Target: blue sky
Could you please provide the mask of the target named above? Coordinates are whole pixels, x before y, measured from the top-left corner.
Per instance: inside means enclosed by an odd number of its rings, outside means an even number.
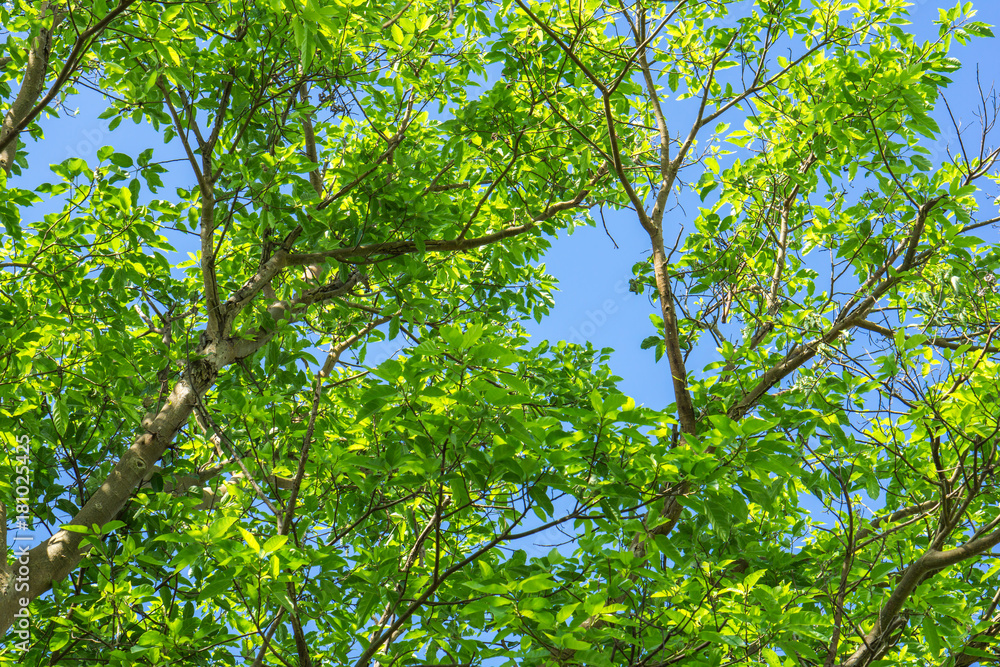
[[[654,364],[653,350],[640,350],[640,341],[656,332],[649,320],[650,313],[659,313],[659,307],[646,297],[627,292],[632,266],[649,255],[650,243],[632,211],[605,211],[605,221],[618,249],[603,229],[599,216],[597,228],[578,228],[571,236],[563,233],[543,259],[549,271],[560,282],[552,314],[540,324],[529,322],[527,327],[533,338],[579,342],[577,335],[582,335],[597,347],[614,347],[612,370],[623,379],[622,390],[640,403],[653,408],[662,408],[673,400],[666,359]],[[984,90],[995,82],[1000,85],[1000,50],[995,39],[977,39],[964,47],[955,43],[951,53],[963,63],[963,68],[951,77],[954,82],[944,93],[956,117],[974,125],[975,104],[980,100],[975,78],[977,64]],[[917,0],[910,9],[912,25],[907,29],[923,39],[933,39],[937,33],[938,9],[954,7],[956,3],[937,0]],[[681,196],[682,209],[676,209],[665,218],[665,236],[671,243],[681,224],[691,228],[700,202],[696,195]],[[1000,3],[983,0],[973,4],[979,12],[975,19],[1000,27]],[[943,102],[933,116],[946,134],[951,128]],[[687,369],[697,374],[711,359],[694,354]],[[738,111],[723,120],[739,126],[741,119]],[[699,174],[693,171],[685,178],[696,181]],[[945,141],[936,147],[943,158]],[[669,118],[671,111],[669,104],[664,111]]]
[[[646,297],[627,291],[633,265],[649,256],[649,241],[632,212],[605,211],[606,234],[599,217],[597,227],[577,227],[573,234],[562,233],[543,260],[551,274],[560,281],[552,314],[539,324],[529,320],[526,324],[534,342],[565,340],[579,343],[590,341],[597,347],[614,347],[612,370],[623,379],[623,391],[649,407],[662,408],[673,399],[665,360],[655,364],[653,350],[640,350],[640,342],[655,332],[648,317],[660,309]],[[175,160],[163,176],[166,186],[155,196],[170,199],[175,187],[191,188],[195,184],[177,141],[164,146],[158,133],[146,124],[137,126],[127,119],[112,133],[107,128],[107,121],[97,119],[105,104],[94,92],[86,91],[69,101],[78,107],[76,117],[49,118],[42,121],[46,139],[29,145],[31,169],[15,183],[25,188],[57,179],[42,166],[76,156],[95,164],[97,148],[109,144],[134,156],[145,147],[154,146],[156,161]],[[974,123],[973,110],[979,96],[976,86],[976,67],[986,88],[1000,78],[995,39],[977,39],[967,46],[954,45],[952,54],[964,63],[945,95],[956,115],[967,123]],[[916,0],[911,8],[911,31],[924,39],[936,37],[938,10],[955,4],[938,0]],[[672,240],[684,224],[690,229],[700,201],[689,193],[680,197],[681,205],[666,216],[666,236]],[[979,13],[976,19],[1000,26],[1000,3],[983,0],[975,5]],[[196,248],[192,238],[172,233],[169,237],[179,251],[178,262]],[[398,347],[387,343],[370,350],[368,363],[376,363]],[[667,104],[667,117],[680,118],[673,130],[684,128],[685,111],[682,106]],[[710,359],[693,355],[688,369],[697,373]],[[951,129],[942,103],[935,114],[943,131]],[[737,126],[742,122],[737,111],[722,119]],[[749,0],[734,3],[746,11],[753,3]],[[694,169],[683,176],[696,181],[699,174]],[[946,138],[935,147],[943,155]],[[36,214],[44,213],[49,207],[40,207]]]
[[[560,281],[552,314],[540,323],[526,322],[534,342],[565,340],[614,348],[612,371],[623,378],[622,390],[639,402],[658,409],[673,401],[666,360],[655,363],[653,350],[640,350],[640,341],[655,332],[648,315],[659,312],[658,305],[627,290],[633,265],[649,256],[649,241],[632,212],[605,211],[606,232],[599,219],[596,227],[577,227],[573,235],[562,233],[544,259],[549,272]],[[134,156],[145,147],[155,146],[157,161],[178,159],[164,177],[165,187],[158,196],[170,199],[175,187],[191,188],[194,182],[177,143],[163,147],[161,138],[149,126],[137,126],[126,120],[115,132],[108,132],[107,122],[96,118],[105,105],[94,93],[86,93],[71,101],[82,106],[76,118],[45,119],[46,140],[30,145],[32,167],[16,184],[24,188],[55,179],[43,166],[77,156],[94,164],[98,147],[109,144]],[[985,88],[1000,79],[996,41],[979,39],[964,47],[956,44],[952,53],[964,63],[964,68],[953,76],[955,82],[945,93],[956,115],[969,123],[974,122],[973,109],[979,98],[976,82],[976,65]],[[922,38],[934,37],[939,7],[954,6],[939,0],[918,0],[911,9],[912,31]],[[681,205],[668,216],[668,238],[672,239],[682,224],[691,227],[700,202],[694,196],[682,196]],[[1000,26],[1000,3],[980,0],[978,20]],[[171,239],[180,252],[179,262],[195,244],[176,235]],[[711,359],[694,357],[688,367],[696,373]],[[942,128],[949,128],[943,104],[935,115]],[[738,112],[725,120],[735,125],[741,121]],[[687,180],[697,180],[698,173],[690,173]]]

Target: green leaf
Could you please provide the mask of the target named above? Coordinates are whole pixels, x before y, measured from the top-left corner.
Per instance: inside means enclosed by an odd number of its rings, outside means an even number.
[[[89,527],[80,525],[72,524],[61,525],[59,529],[69,532],[81,534],[87,534],[91,533],[91,529]]]
[[[526,593],[534,593],[552,589],[557,586],[556,582],[552,581],[547,573],[543,573],[529,578],[520,582],[519,586],[520,590]]]
[[[252,550],[256,552],[260,552],[261,548],[254,535],[242,527],[238,527],[239,531],[243,537],[245,542],[249,545]]]
[[[149,630],[142,634],[136,643],[140,646],[148,647],[155,646],[165,646],[168,640],[166,636],[159,632],[154,630]]]
[[[648,349],[657,345],[662,342],[662,337],[657,335],[645,337],[640,345],[641,349]]]
[[[935,620],[931,614],[927,613],[923,619],[922,625],[924,637],[930,650],[932,656],[936,657],[940,654],[941,646]]]
[[[68,408],[64,397],[58,397],[54,403],[52,413],[53,423],[59,436],[64,436],[68,428],[69,418]]]
[[[763,648],[760,653],[764,658],[768,666],[769,667],[782,667],[779,657],[775,651],[769,648]]]
[[[590,402],[596,414],[600,415],[604,415],[604,407],[603,403],[602,398],[599,392],[595,390],[591,392],[590,397]]]
[[[265,542],[262,548],[263,552],[267,554],[277,551],[288,541],[288,535],[274,535]]]
[[[114,520],[103,525],[100,532],[103,534],[109,534],[120,528],[125,527],[126,523],[122,521],[118,520]]]
[[[19,221],[16,216],[11,210],[4,206],[0,205],[0,215],[3,219],[3,223],[8,236],[12,238],[15,242],[19,242],[22,238],[22,231]]]
[[[203,602],[214,599],[221,594],[232,590],[233,579],[225,577],[221,577],[204,586],[198,593],[197,598],[199,602]]]
[[[234,516],[223,516],[216,519],[212,524],[209,530],[209,534],[212,540],[218,541],[227,535],[231,526],[237,522],[238,518]]]
[[[762,569],[753,572],[745,576],[743,580],[743,587],[748,591],[752,589],[761,578],[767,574],[767,570]]]

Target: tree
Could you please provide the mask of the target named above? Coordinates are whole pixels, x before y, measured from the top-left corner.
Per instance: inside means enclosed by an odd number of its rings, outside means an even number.
[[[719,665],[966,665],[999,663],[1000,517],[996,507],[999,247],[975,235],[989,231],[999,152],[989,146],[997,97],[984,88],[977,129],[963,129],[947,152],[928,148],[944,135],[931,115],[958,64],[948,47],[992,34],[968,5],[941,12],[938,39],[922,43],[906,32],[902,0],[789,2],[530,3],[198,2],[16,2],[0,9],[8,46],[0,61],[5,115],[0,135],[3,241],[0,419],[6,443],[0,625],[8,635],[3,661],[170,665],[468,664]],[[674,404],[642,407],[618,391],[606,349],[527,340],[522,323],[548,313],[553,283],[537,261],[559,232],[588,223],[596,207],[625,211],[649,236],[651,253],[636,264],[633,289],[650,295],[656,332],[645,342],[673,380]],[[105,105],[109,125],[150,124],[165,146],[112,145],[50,166],[53,182],[31,186],[46,128],[80,97]],[[162,180],[174,147],[193,186],[170,192]],[[17,539],[29,524],[53,534],[27,551]],[[395,341],[400,353],[365,363],[382,341]],[[687,217],[676,204],[697,195],[702,206]]]

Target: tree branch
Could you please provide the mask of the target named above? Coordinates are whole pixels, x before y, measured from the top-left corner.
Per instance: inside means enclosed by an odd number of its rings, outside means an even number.
[[[121,0],[118,5],[96,24],[79,35],[57,77],[46,94],[35,106],[25,113],[14,113],[14,107],[8,112],[9,122],[5,119],[3,129],[0,133],[0,165],[8,174],[17,148],[8,149],[13,142],[15,147],[18,134],[28,126],[55,97],[77,68],[90,45],[91,40],[99,34],[113,21],[137,0]],[[51,46],[51,39],[56,20],[52,28],[40,34],[39,39],[47,33],[43,44],[44,56],[39,56],[45,63],[32,65],[30,59],[28,68],[34,72],[26,72],[26,81],[29,74],[35,77],[41,76],[44,83],[44,75],[48,62],[48,51]],[[32,98],[30,89],[22,103],[30,105]],[[22,99],[19,91],[18,99]]]

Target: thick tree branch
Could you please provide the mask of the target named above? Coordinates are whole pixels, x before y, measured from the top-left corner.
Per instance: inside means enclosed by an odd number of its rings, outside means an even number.
[[[122,0],[106,16],[78,36],[62,68],[45,96],[33,107],[26,111],[22,107],[15,113],[13,107],[8,113],[10,123],[5,119],[3,129],[0,133],[0,165],[8,174],[17,148],[10,148],[12,143],[15,147],[18,135],[48,106],[79,66],[87,52],[93,39],[137,0]],[[44,42],[36,41],[32,49],[33,53],[39,46],[38,60],[33,64],[29,59],[28,70],[25,78],[41,76],[43,84],[51,45],[52,32],[61,16],[55,15],[52,28],[42,31],[38,39],[44,38]],[[24,103],[30,105],[37,96],[37,92],[32,97],[29,90],[24,99]],[[43,59],[45,64],[36,64]]]
[[[427,240],[420,243],[413,240],[393,241],[311,253],[286,254],[280,261],[277,254],[272,259],[284,266],[306,266],[332,260],[356,264],[364,263],[371,258],[380,261],[385,258],[419,251],[436,252],[457,252],[474,249],[527,233],[537,228],[539,223],[549,220],[558,213],[580,207],[600,178],[607,174],[607,167],[602,167],[590,181],[589,186],[579,191],[572,199],[551,204],[528,223],[510,227],[479,237],[450,240]],[[253,286],[268,281],[270,270],[262,268],[252,280],[234,295],[241,299],[250,298],[245,295],[253,292]]]
[[[20,88],[0,127],[0,166],[9,176],[16,155],[18,134],[29,124],[32,116],[32,106],[41,94],[47,73],[54,30],[59,21],[58,15],[50,17],[52,25],[41,28],[32,43],[27,56],[24,74]],[[41,15],[43,22],[50,14],[50,3],[42,4]]]
[[[68,524],[79,526],[103,526],[115,518],[161,457],[166,448],[186,423],[222,370],[240,360],[252,356],[273,338],[276,329],[262,327],[247,337],[220,339],[205,338],[198,350],[198,357],[189,361],[181,378],[174,386],[166,402],[154,417],[144,422],[144,430],[115,465],[105,480]],[[28,591],[15,591],[12,579],[0,596],[0,634],[4,634],[10,627],[22,598],[32,600],[50,589],[54,582],[64,578],[78,566],[84,554],[83,534],[62,529],[28,552],[29,565]],[[296,300],[290,304],[283,302],[272,305],[272,314],[276,320],[294,318],[307,304]],[[324,286],[322,299],[310,296],[308,303],[334,298],[347,292],[361,277],[356,273],[350,280],[339,285]]]
[[[918,585],[938,571],[979,555],[1000,544],[1000,529],[975,537],[959,547],[943,551],[933,549],[929,550],[903,571],[899,581],[884,604],[875,623],[870,631],[864,635],[861,645],[857,649],[848,659],[841,663],[841,667],[863,667],[881,655],[887,647],[889,636],[899,624],[899,616],[906,602]]]
[[[988,345],[984,347],[980,346],[971,345],[967,343],[945,338],[935,336],[926,338],[923,344],[954,350],[963,347],[970,351],[975,351],[984,350],[990,353],[1000,353],[1000,348]],[[888,338],[894,339],[896,331],[889,328],[867,320],[862,320],[855,323],[858,328],[877,333]]]

